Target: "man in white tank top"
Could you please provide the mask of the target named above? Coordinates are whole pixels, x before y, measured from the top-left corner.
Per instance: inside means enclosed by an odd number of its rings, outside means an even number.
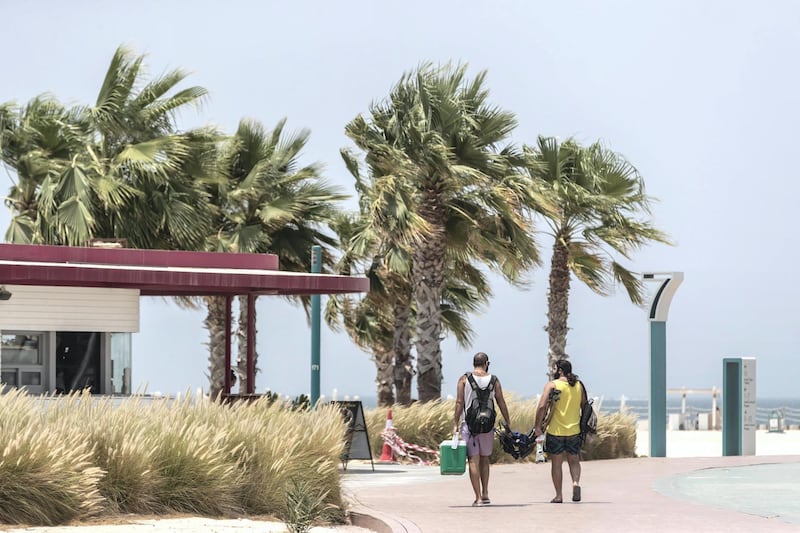
[[[466,375],[462,375],[458,382],[454,418],[454,433],[460,433],[462,440],[466,440],[470,479],[475,497],[472,506],[483,506],[491,503],[488,491],[490,460],[494,442],[494,432],[483,433],[471,435],[464,418],[466,406],[469,406],[474,393],[469,383]],[[487,353],[479,352],[473,358],[473,369],[472,374],[479,388],[484,389],[489,386],[493,376],[489,373],[489,362]],[[494,400],[505,421],[506,427],[511,430],[510,419],[499,379],[495,378],[493,390],[490,397]]]

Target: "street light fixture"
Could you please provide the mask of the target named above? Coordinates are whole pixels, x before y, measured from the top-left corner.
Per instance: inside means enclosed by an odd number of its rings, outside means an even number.
[[[666,378],[666,323],[670,304],[674,295],[684,278],[683,272],[647,272],[642,274],[642,280],[647,281],[656,281],[660,283],[659,287],[652,299],[649,312],[650,330],[650,393],[649,416],[650,457],[666,457],[666,422],[667,408],[666,401],[667,397]]]

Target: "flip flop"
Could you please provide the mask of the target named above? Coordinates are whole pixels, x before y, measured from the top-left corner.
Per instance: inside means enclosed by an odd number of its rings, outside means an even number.
[[[489,498],[482,498],[481,500],[481,504],[483,505],[487,505],[491,504],[491,502]]]
[[[476,500],[472,503],[472,507],[477,507],[485,505],[480,501],[481,500]]]
[[[563,500],[555,498],[554,498],[549,502],[552,503],[559,503],[557,504],[563,503]]]
[[[580,502],[581,500],[581,487],[579,486],[574,486],[573,488],[572,501],[575,502]]]

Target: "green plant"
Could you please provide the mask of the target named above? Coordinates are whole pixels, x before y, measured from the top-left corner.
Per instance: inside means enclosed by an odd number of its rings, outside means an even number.
[[[321,491],[308,480],[297,481],[293,480],[288,487],[286,495],[286,508],[285,515],[288,529],[292,533],[307,533],[314,522],[322,519],[330,510],[331,505],[325,503],[328,496],[327,491]]]

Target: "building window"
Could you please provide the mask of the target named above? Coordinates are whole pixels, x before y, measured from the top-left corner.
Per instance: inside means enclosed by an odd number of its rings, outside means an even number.
[[[44,347],[43,336],[38,333],[7,333],[0,335],[0,383],[6,386],[25,388],[29,393],[38,394],[45,392],[43,385],[44,373]]]
[[[111,394],[131,394],[131,371],[132,335],[129,333],[112,333],[110,343],[111,385]]]
[[[1,345],[0,352],[2,358],[1,362],[2,366],[35,365],[42,365],[42,354],[40,350],[40,335],[12,334],[3,334],[0,341]]]
[[[100,343],[101,333],[95,332],[56,332],[56,353],[55,368],[56,380],[55,389],[57,393],[68,393],[88,389],[93,394],[101,393],[100,369],[101,347]]]

